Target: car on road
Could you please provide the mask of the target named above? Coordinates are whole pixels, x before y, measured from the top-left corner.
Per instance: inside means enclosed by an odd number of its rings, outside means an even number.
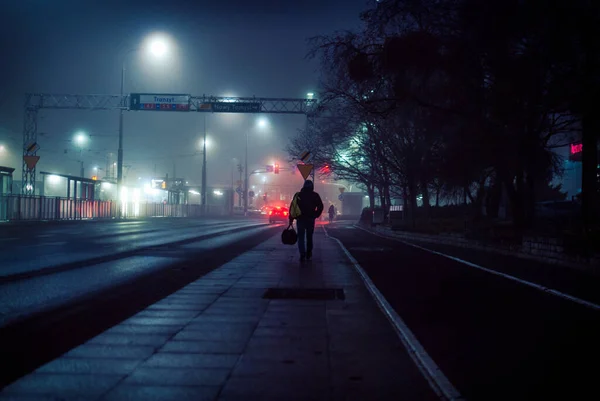
[[[289,212],[288,208],[282,207],[276,207],[272,209],[268,212],[269,218],[269,223],[282,222],[287,222],[289,219]]]

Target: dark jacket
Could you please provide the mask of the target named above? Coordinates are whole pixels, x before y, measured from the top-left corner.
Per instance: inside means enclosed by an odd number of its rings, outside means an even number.
[[[301,211],[300,219],[307,218],[319,218],[323,212],[324,206],[319,194],[314,191],[313,186],[311,181],[307,181],[301,191],[294,196],[298,196],[298,205]]]
[[[301,215],[300,218],[319,218],[323,212],[324,206],[319,194],[315,191],[304,188],[299,192],[299,197],[298,204],[301,211]]]

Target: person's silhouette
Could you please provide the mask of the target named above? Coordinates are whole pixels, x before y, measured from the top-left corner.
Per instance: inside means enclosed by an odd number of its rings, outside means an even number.
[[[319,194],[314,191],[314,183],[310,180],[306,180],[301,191],[295,194],[290,207],[290,225],[295,218],[297,222],[298,238],[298,245],[300,253],[300,260],[303,261],[306,259],[310,260],[312,258],[313,242],[313,237],[315,225],[315,220],[320,217],[323,211],[324,207],[323,203]]]

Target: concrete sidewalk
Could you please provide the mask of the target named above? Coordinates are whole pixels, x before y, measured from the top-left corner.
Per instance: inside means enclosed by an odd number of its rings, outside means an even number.
[[[326,238],[322,230],[317,229],[313,261],[302,265],[298,261],[297,247],[282,246],[278,235],[184,288],[8,386],[0,394],[0,400],[224,400],[433,400],[438,398],[409,356],[390,324],[379,309],[356,272],[336,242]],[[343,288],[345,300],[265,299],[263,295],[268,287],[323,288]]]

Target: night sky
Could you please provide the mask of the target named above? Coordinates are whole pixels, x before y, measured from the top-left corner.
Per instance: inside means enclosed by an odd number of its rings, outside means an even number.
[[[169,56],[163,60],[152,60],[143,50],[126,55],[125,92],[188,93],[194,95],[283,97],[305,97],[306,93],[318,91],[318,62],[306,60],[307,38],[340,30],[354,30],[360,27],[359,13],[367,7],[368,0],[160,1],[117,1],[3,0],[0,11],[0,142],[6,149],[0,156],[0,165],[16,167],[16,179],[20,179],[24,93],[29,92],[83,94],[115,94],[119,92],[121,63],[128,50],[141,46],[148,34],[164,31],[172,40]],[[157,175],[172,174],[174,162],[177,176],[198,184],[201,176],[201,155],[191,156],[198,149],[202,129],[202,113],[130,112],[125,115],[124,165],[131,165],[127,178],[150,177],[156,168]],[[40,113],[39,127],[40,161],[37,170],[79,175],[79,152],[70,140],[80,129],[92,136],[83,150],[87,176],[93,166],[105,167],[108,159],[116,161],[118,118],[117,111],[75,111],[49,110]],[[244,129],[250,129],[250,168],[257,168],[275,160],[283,162],[287,157],[284,149],[289,137],[304,125],[304,116],[268,115],[269,129],[256,129],[256,115],[234,115],[210,114],[207,119],[207,130],[211,146],[208,153],[208,185],[230,184],[233,158],[243,159]]]

